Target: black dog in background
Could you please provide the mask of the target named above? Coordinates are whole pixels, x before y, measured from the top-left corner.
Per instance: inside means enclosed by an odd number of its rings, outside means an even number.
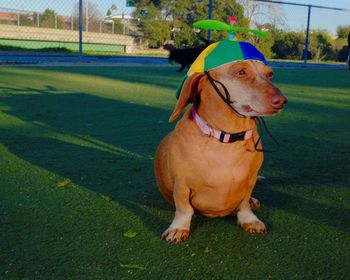
[[[205,42],[205,45],[203,45],[196,47],[180,49],[176,49],[173,45],[167,47],[167,50],[168,48],[170,52],[169,55],[169,63],[174,64],[174,63],[178,63],[182,66],[176,71],[178,72],[182,72],[185,68],[186,66],[190,67],[190,66],[195,60],[199,55],[210,43],[209,41],[203,38],[200,39]]]

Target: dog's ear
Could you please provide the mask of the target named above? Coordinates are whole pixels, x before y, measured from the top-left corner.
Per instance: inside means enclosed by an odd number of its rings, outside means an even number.
[[[189,103],[193,103],[194,99],[195,96],[198,90],[198,85],[200,78],[204,75],[201,73],[194,73],[186,79],[182,87],[177,103],[173,112],[169,119],[169,122],[171,122],[178,118],[179,116]]]

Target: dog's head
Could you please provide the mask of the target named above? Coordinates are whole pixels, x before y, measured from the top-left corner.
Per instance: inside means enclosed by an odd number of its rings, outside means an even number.
[[[286,98],[277,87],[273,85],[273,69],[258,61],[246,61],[237,61],[229,63],[209,71],[209,74],[219,91],[224,95],[225,87],[231,102],[230,106],[239,114],[248,117],[271,115],[275,114],[282,109],[287,102]],[[189,103],[193,103],[196,100],[200,100],[200,102],[210,102],[210,99],[216,99],[216,102],[222,102],[223,106],[228,106],[220,98],[216,90],[210,82],[208,76],[204,73],[194,73],[186,79],[180,93],[179,99],[174,111],[169,120],[172,121],[177,118]]]
[[[287,102],[286,98],[276,86],[272,84],[273,74],[272,69],[266,65],[266,61],[262,53],[249,43],[229,40],[224,40],[210,45],[199,55],[189,70],[188,76],[184,81],[183,85],[178,88],[179,98],[176,107],[170,118],[170,122],[177,118],[188,104],[195,102],[197,106],[200,103],[210,104],[214,101],[217,105],[215,111],[228,109],[227,104],[231,107],[232,111],[241,116],[252,117],[266,115],[273,115],[283,108]]]
[[[212,71],[211,76],[216,80],[221,82],[226,87],[232,102],[231,106],[240,114],[249,117],[268,115],[273,115],[283,108],[287,101],[286,97],[281,92],[272,82],[273,80],[273,71],[269,66],[257,61],[240,61],[224,65]],[[217,87],[223,91],[223,86],[219,84]]]

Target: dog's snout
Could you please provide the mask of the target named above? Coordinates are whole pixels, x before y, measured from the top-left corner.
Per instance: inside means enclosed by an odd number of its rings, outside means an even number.
[[[274,109],[279,109],[283,108],[285,104],[287,104],[288,101],[286,97],[281,93],[277,93],[271,97],[271,104]]]

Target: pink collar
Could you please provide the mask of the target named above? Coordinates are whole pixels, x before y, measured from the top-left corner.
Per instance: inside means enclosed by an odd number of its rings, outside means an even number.
[[[191,110],[191,116],[194,121],[198,126],[202,132],[210,137],[213,137],[219,140],[220,142],[225,143],[233,143],[233,142],[246,140],[252,138],[253,133],[253,129],[246,131],[231,134],[211,127],[208,123],[199,116],[194,106],[193,106]]]

